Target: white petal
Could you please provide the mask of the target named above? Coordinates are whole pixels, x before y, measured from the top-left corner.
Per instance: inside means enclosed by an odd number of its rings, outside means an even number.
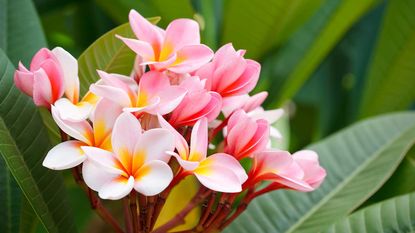
[[[85,144],[79,141],[72,140],[70,141],[66,141],[59,144],[52,148],[48,153],[45,158],[42,165],[50,169],[57,170],[62,170],[75,167],[83,162],[86,158],[86,156],[81,148]]]
[[[139,139],[140,138],[142,129],[140,123],[134,115],[128,112],[124,112],[119,116],[115,122],[113,129],[112,136],[112,145],[114,153],[118,155],[122,153],[126,150],[132,155],[134,151],[135,146]]]
[[[78,68],[78,64],[76,59],[69,53],[62,48],[61,47],[57,47],[52,50],[52,52],[56,57],[62,69],[64,77],[65,87],[65,93],[68,98],[73,102],[74,102],[78,101],[79,95],[79,87]]]
[[[89,117],[91,112],[94,106],[86,102],[79,103],[79,105],[77,105],[73,104],[70,100],[65,98],[61,98],[54,103],[54,105],[59,112],[62,119],[76,122],[80,121],[85,120]]]
[[[117,179],[117,178],[101,186],[101,187],[98,193],[100,197],[100,198],[104,199],[117,200],[122,198],[128,195],[132,190],[134,186],[134,179],[131,175],[128,180],[126,179]]]
[[[126,173],[117,167],[117,161],[114,154],[113,153],[99,148],[88,146],[81,146],[82,150],[84,151],[87,156],[88,160],[94,163],[94,164],[107,172],[114,174],[121,175],[126,175]]]
[[[158,128],[156,129],[151,129],[143,133],[140,138],[134,150],[135,154],[141,151],[145,151],[146,157],[145,161],[160,160],[166,162],[170,159],[170,155],[167,154],[166,151],[173,151],[175,143],[174,139],[174,135],[165,129]]]
[[[160,161],[150,161],[138,170],[135,181],[134,188],[137,192],[141,193],[147,196],[152,196],[158,194],[164,190],[170,183],[173,178],[173,174],[170,167],[164,162]],[[140,175],[141,172],[141,177]]]
[[[82,165],[82,175],[84,180],[88,187],[89,187],[93,190],[98,191],[104,184],[109,182],[118,177],[119,175],[108,172],[107,173],[105,169],[103,169],[96,165],[92,162],[88,160],[86,160]]]

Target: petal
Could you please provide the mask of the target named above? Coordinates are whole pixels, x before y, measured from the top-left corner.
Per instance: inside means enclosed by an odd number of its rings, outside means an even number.
[[[210,155],[206,160],[213,164],[218,164],[218,166],[223,166],[230,170],[235,174],[236,174],[239,179],[242,185],[248,178],[248,177],[244,169],[241,165],[238,160],[237,160],[232,156],[225,153],[215,153],[217,154]]]
[[[63,73],[63,72],[58,62],[51,59],[49,59],[44,61],[41,65],[41,67],[47,75],[48,78],[51,86],[52,92],[52,101],[54,101],[60,98],[64,94],[65,88]]]
[[[87,156],[88,161],[92,162],[98,167],[104,171],[115,175],[120,175],[127,176],[126,172],[120,166],[115,156],[112,152],[101,149],[96,147],[86,146],[81,146],[82,150],[84,151]]]
[[[173,152],[170,153],[170,154],[175,157],[182,168],[187,171],[192,171],[196,169],[200,164],[200,162],[198,161],[189,161],[181,158],[177,153]]]
[[[113,180],[118,177],[119,177],[119,174],[116,174],[108,172],[97,165],[93,162],[87,160],[83,162],[82,167],[82,176],[87,186],[93,190],[98,191],[104,184],[109,182]]]
[[[256,153],[253,158],[254,158],[254,164],[255,170],[261,174],[268,173],[274,173],[283,170],[287,170],[288,167],[293,163],[293,159],[291,155],[286,151],[272,150],[268,150],[270,151],[264,151]],[[296,177],[300,177],[303,175],[301,174],[298,176]]]
[[[262,103],[264,102],[268,95],[268,92],[264,91],[259,93],[258,93],[250,97],[246,102],[243,107],[244,111],[246,112],[250,112],[254,110],[261,106]]]
[[[133,10],[131,10],[129,14],[129,19],[130,25],[133,31],[137,37],[139,39],[147,42],[152,45],[155,50],[160,49],[160,47],[162,43],[163,38],[162,31],[156,26],[152,24],[138,13],[137,11]]]
[[[139,169],[135,176],[135,180],[134,189],[138,192],[143,194],[147,196],[152,196],[161,193],[169,185],[173,178],[173,174],[170,167],[164,162],[155,160],[147,163]]]
[[[83,142],[89,145],[92,145],[93,141],[93,133],[92,128],[88,122],[86,120],[77,122],[70,121],[62,119],[61,114],[57,108],[52,105],[51,109],[52,115],[53,118],[60,129],[70,136]]]
[[[222,99],[222,111],[225,117],[227,117],[231,115],[231,113],[238,109],[242,108],[247,102],[250,98],[247,94],[246,95],[242,95],[226,97]]]
[[[276,122],[278,120],[284,115],[284,111],[283,109],[279,109],[269,110],[266,111],[261,108],[256,108],[256,109],[248,113],[248,115],[254,119],[263,119],[267,121],[269,123],[267,124],[272,124]]]
[[[55,170],[62,170],[75,167],[83,162],[86,158],[86,156],[81,148],[85,144],[79,141],[71,140],[70,141],[66,141],[59,144],[54,147],[49,151],[44,160],[42,164],[45,167]]]
[[[30,66],[30,70],[33,71],[37,70],[42,67],[41,66],[44,61],[48,59],[51,59],[57,61],[57,60],[53,54],[50,50],[46,48],[41,48],[33,57]]]
[[[141,57],[142,57],[143,61],[154,61],[155,59],[153,48],[150,43],[149,43],[145,41],[127,38],[117,35],[115,36],[120,39],[132,50]]]
[[[160,160],[166,162],[170,159],[170,155],[166,154],[166,151],[174,151],[175,139],[173,134],[167,130],[158,128],[159,129],[151,129],[147,131],[142,134],[139,139],[134,150],[134,163],[136,166],[136,161],[141,161],[146,162],[154,160]],[[143,155],[144,154],[145,158],[136,158],[136,156]],[[137,164],[137,166],[141,166],[143,164]]]
[[[98,192],[100,198],[105,199],[114,200],[118,200],[126,196],[133,190],[134,186],[134,179],[131,175],[128,179],[124,177],[120,177],[116,178],[111,181],[106,183],[101,186]]]
[[[59,63],[62,69],[65,87],[65,94],[73,103],[77,103],[79,96],[79,87],[78,68],[78,64],[76,59],[69,53],[62,48],[61,47],[57,47],[52,50],[52,51]]]
[[[186,91],[185,89],[178,86],[170,86],[158,94],[160,101],[159,105],[153,110],[147,112],[154,115],[158,113],[159,114],[164,115],[169,113],[173,111],[181,102],[185,96],[186,95]]]
[[[124,107],[128,107],[132,106],[132,104],[129,95],[121,89],[110,86],[93,84],[90,87],[90,91],[98,96],[102,97],[112,101]]]
[[[136,144],[141,136],[142,129],[140,123],[133,114],[128,112],[124,112],[116,119],[113,130],[111,138],[113,151],[119,160],[124,166],[129,167],[131,166],[132,158]]]
[[[44,106],[48,108],[49,108],[52,103],[53,105],[52,93],[52,89],[51,84],[47,76],[47,75],[43,69],[40,69],[35,72],[34,72],[33,93],[33,99],[34,103],[38,106]]]
[[[207,119],[203,118],[198,121],[197,121],[192,130],[191,137],[190,154],[188,160],[193,161],[201,161],[205,159],[206,157],[208,142],[208,134]]]
[[[112,148],[110,139],[112,130],[114,125],[117,118],[122,112],[122,107],[109,100],[105,99],[101,99],[97,104],[92,119],[94,135],[95,146],[102,148],[108,149]]]
[[[303,180],[305,181],[314,188],[315,188],[319,187],[322,182],[323,182],[326,175],[326,173],[325,169],[321,167],[318,160],[318,156],[316,152],[309,150],[303,150],[297,152],[293,154],[293,158],[302,169],[304,172],[304,176]]]
[[[140,80],[139,89],[139,96],[144,95],[148,96],[147,97],[147,98],[151,96],[157,95],[168,87],[170,86],[170,82],[168,76],[163,73],[156,71],[149,71],[142,76]]]
[[[200,39],[199,26],[197,22],[193,20],[187,19],[176,19],[169,24],[166,29],[165,39],[162,50],[160,54],[160,60],[164,60],[171,54],[184,47],[183,46],[200,44]]]
[[[27,95],[29,96],[33,96],[34,75],[33,72],[28,71],[20,61],[18,70],[16,70],[14,76],[14,80],[16,87]]]
[[[175,137],[175,146],[181,157],[181,158],[186,159],[187,159],[189,152],[189,148],[187,142],[182,135],[177,132],[160,114],[156,115],[158,116],[159,123],[161,127],[171,132]]]
[[[218,163],[216,159],[209,159],[210,157],[201,162],[199,167],[193,171],[198,180],[206,187],[215,191],[223,192],[228,193],[236,193],[242,191],[242,185],[241,178],[230,169],[226,165]]]
[[[80,103],[76,105],[68,99],[66,98],[62,98],[58,100],[57,100],[54,105],[55,107],[59,112],[62,119],[65,120],[77,122],[85,120],[89,117],[91,112],[94,106],[86,102],[80,102]]]
[[[204,45],[200,44],[201,45],[192,45],[186,46],[177,51],[177,56],[176,61],[167,69],[176,73],[186,73],[194,71],[206,64],[212,59],[213,55],[213,51],[208,47]]]
[[[228,86],[226,90],[227,95],[237,95],[249,93],[256,85],[259,78],[259,76],[261,68],[260,64],[255,61],[247,59],[246,58],[246,63],[247,65],[245,70],[244,71],[235,82]]]

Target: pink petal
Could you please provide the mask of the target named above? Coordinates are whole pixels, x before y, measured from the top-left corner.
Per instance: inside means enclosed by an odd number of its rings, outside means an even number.
[[[66,141],[59,144],[54,147],[49,151],[44,160],[42,164],[45,167],[55,170],[62,170],[72,168],[77,166],[83,162],[86,158],[86,156],[81,148],[85,144],[79,141],[72,140]]]
[[[51,59],[49,59],[44,61],[41,65],[41,67],[45,73],[46,73],[50,83],[52,92],[52,100],[53,102],[60,98],[64,94],[65,88],[63,73],[63,72],[58,62]]]
[[[232,156],[225,153],[217,153],[208,157],[207,160],[213,163],[216,163],[226,167],[226,168],[230,170],[235,174],[236,174],[239,179],[240,183],[243,184],[248,178],[248,177],[244,169],[241,165],[238,160],[237,160]]]
[[[252,60],[247,59],[246,62],[247,65],[245,70],[233,84],[228,86],[226,90],[227,95],[237,95],[249,93],[256,85],[259,78],[260,71],[261,67],[260,64]]]
[[[183,137],[183,136],[176,131],[160,114],[156,115],[158,116],[159,123],[161,127],[171,132],[175,137],[175,146],[181,157],[181,158],[186,159],[187,159],[189,152],[189,148],[187,142]]]
[[[158,94],[163,91],[170,86],[170,84],[168,76],[163,73],[155,71],[149,71],[142,76],[140,80],[139,89],[139,96],[144,94],[148,97],[151,97]]]
[[[77,103],[78,102],[79,94],[79,87],[78,68],[78,64],[76,59],[69,53],[60,47],[55,47],[52,51],[59,63],[62,70],[64,81],[65,89],[65,93],[66,97],[72,101],[73,103]]]
[[[208,135],[207,120],[206,118],[202,118],[198,121],[197,121],[192,130],[191,137],[190,154],[188,160],[193,161],[201,161],[205,159],[206,158],[208,142]]]
[[[231,113],[238,109],[240,109],[248,102],[250,98],[247,94],[245,95],[231,96],[223,98],[222,101],[222,111],[225,117],[231,116],[230,115]],[[247,112],[245,109],[244,110]]]
[[[126,196],[133,190],[134,184],[134,179],[131,175],[128,179],[124,177],[120,177],[116,178],[111,181],[106,183],[101,186],[98,192],[100,198],[105,199],[114,200],[118,200]]]
[[[33,57],[30,66],[30,70],[33,71],[40,69],[42,64],[45,60],[50,59],[57,61],[56,57],[53,54],[50,50],[46,48],[41,48]]]
[[[51,112],[52,112],[52,116],[56,123],[59,127],[61,129],[67,134],[72,137],[81,141],[89,145],[92,145],[93,141],[93,132],[92,128],[88,122],[86,120],[77,122],[66,120],[64,120],[61,116],[61,114],[57,108],[52,105]]]
[[[177,51],[177,58],[174,64],[173,64],[167,69],[176,73],[188,73],[196,70],[206,64],[212,59],[213,55],[213,51],[208,47],[204,45],[200,44],[201,45],[189,45],[184,47]]]
[[[304,172],[304,176],[303,180],[306,182],[315,189],[315,188],[319,187],[322,182],[323,182],[326,175],[326,173],[325,169],[320,166],[318,159],[318,155],[314,151],[308,150],[303,150],[293,154],[294,159],[302,169]]]
[[[141,135],[137,144],[134,150],[134,155],[136,156],[141,154],[141,152],[145,154],[145,158],[138,159],[145,162],[147,161],[158,160],[166,162],[170,159],[170,155],[166,154],[166,151],[173,151],[175,144],[175,139],[173,134],[167,130],[158,128],[160,129],[151,129],[145,132]],[[134,156],[134,162],[136,159]]]
[[[47,75],[43,69],[39,69],[38,71],[34,72],[33,93],[33,97],[34,103],[38,106],[44,106],[50,109],[50,105],[53,104],[52,89],[51,84],[47,76]]]
[[[29,96],[33,96],[34,75],[33,73],[27,70],[21,62],[19,62],[19,67],[17,71],[16,69],[14,76],[14,80],[16,87],[27,95]]]
[[[187,171],[192,171],[196,169],[200,164],[200,162],[198,161],[189,161],[180,157],[177,153],[173,152],[170,154],[175,157],[182,168]]]
[[[131,100],[130,99],[127,93],[122,90],[121,89],[110,86],[93,84],[90,87],[90,91],[96,95],[105,98],[114,102],[124,107],[128,107],[132,106]]]
[[[268,96],[268,92],[264,91],[259,93],[258,93],[250,97],[246,102],[243,107],[244,111],[246,112],[250,112],[259,107],[260,107],[267,97]]]
[[[173,111],[182,101],[186,94],[186,90],[178,86],[170,86],[162,91],[162,92],[158,93],[158,97],[160,98],[160,102],[158,106],[153,110],[151,111],[146,111],[149,113],[154,115],[158,113],[159,114],[164,115],[169,113]]]
[[[135,81],[129,77],[127,76],[122,75],[113,73],[107,73],[103,71],[99,70],[97,70],[97,72],[101,78],[103,84],[117,88],[121,90],[127,94],[131,100],[136,99],[136,93],[138,89],[138,87]]]
[[[152,24],[143,17],[136,11],[135,10],[131,10],[129,14],[129,19],[130,25],[133,31],[137,37],[139,39],[149,43],[154,49],[156,55],[160,52],[161,46],[163,40],[163,36],[161,30],[156,26]]]
[[[138,192],[143,194],[147,196],[153,196],[158,194],[162,192],[169,185],[173,178],[173,174],[170,167],[164,162],[155,160],[146,163],[137,172],[135,176],[136,177],[134,185],[134,189]]]
[[[116,35],[116,37],[120,39],[132,50],[141,57],[142,57],[143,61],[154,61],[155,59],[155,55],[153,49],[153,48],[150,43],[147,42],[142,40],[131,39],[122,37],[123,36]]]

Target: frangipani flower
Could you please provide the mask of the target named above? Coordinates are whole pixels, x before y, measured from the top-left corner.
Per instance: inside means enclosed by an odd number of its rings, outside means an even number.
[[[168,131],[164,129],[151,129],[142,133],[142,130],[139,122],[132,113],[124,112],[116,120],[112,134],[112,152],[95,147],[83,146],[82,148],[88,156],[88,160],[94,165],[91,167],[83,167],[83,173],[86,184],[92,189],[97,191],[100,197],[104,199],[121,199],[130,193],[133,189],[147,196],[152,196],[157,194],[164,190],[170,183],[173,177],[173,174],[167,162],[170,157],[166,152],[174,150],[174,136]]]
[[[307,183],[314,189],[318,188],[323,181],[326,176],[326,172],[325,169],[320,166],[318,156],[316,152],[309,150],[302,150],[293,154],[292,156],[295,162],[303,169],[304,173],[304,175],[303,180]]]
[[[254,163],[250,173],[250,179],[255,183],[259,182],[264,180],[271,181],[281,188],[287,188],[294,189],[299,191],[308,192],[314,190],[312,186],[304,180],[305,176],[305,171],[309,168],[307,167],[302,168],[293,158],[289,152],[283,151],[273,150],[257,152],[254,157]]]
[[[188,172],[193,173],[200,182],[207,188],[217,191],[231,193],[239,192],[242,190],[241,185],[247,180],[247,176],[244,170],[238,161],[230,155],[223,153],[217,153],[207,157],[208,136],[207,119],[205,118],[200,119],[193,127],[191,135],[190,149],[185,139],[160,115],[159,116],[160,125],[175,135],[177,153],[171,153],[176,158],[183,169]]]
[[[255,86],[258,80],[260,71],[260,64],[252,60],[243,58],[245,51],[241,50],[237,51],[233,48],[232,44],[226,44],[219,49],[215,54],[213,60],[196,71],[194,74],[202,79],[206,79],[206,86],[207,90],[215,91],[223,97],[226,97],[245,94],[249,93]]]
[[[155,71],[148,72],[142,75],[138,87],[134,80],[126,76],[115,74],[109,74],[102,71],[98,71],[101,78],[101,82],[90,86],[90,91],[99,96],[115,102],[122,106],[124,111],[140,113],[138,112],[144,112],[155,115],[159,113],[163,115],[169,113],[178,106],[186,94],[186,90],[178,86],[169,85],[169,79],[165,74]]]
[[[221,106],[221,97],[217,92],[208,91],[204,89],[204,82],[200,81],[199,77],[188,77],[179,85],[187,90],[187,94],[182,101],[172,113],[169,122],[172,126],[178,127],[186,125],[190,126],[195,124],[200,118],[206,117],[209,122],[213,120],[220,114]]]
[[[108,100],[103,99],[98,102],[92,118],[93,129],[87,120],[79,121],[73,122],[75,121],[66,120],[62,117],[62,113],[60,112],[52,105],[52,115],[59,128],[74,139],[60,143],[50,150],[43,161],[43,166],[56,170],[62,170],[78,166],[87,159],[81,147],[84,146],[94,146],[109,150],[111,149],[111,132],[115,121],[122,111],[121,107]]]
[[[211,60],[213,53],[211,49],[204,45],[200,44],[200,36],[199,27],[196,21],[188,19],[178,19],[171,22],[167,27],[166,31],[152,24],[143,17],[135,10],[131,10],[129,16],[130,25],[138,40],[126,38],[116,35],[120,39],[143,59],[142,65],[149,65],[151,69],[161,71],[168,70],[177,73],[186,73],[194,71]]]
[[[227,134],[225,140],[225,152],[232,155],[239,160],[243,158],[251,156],[256,152],[264,150],[268,142],[269,138],[269,125],[267,121],[263,119],[254,120],[250,117],[242,110],[236,110],[230,117],[227,126]]]
[[[263,119],[267,121],[270,126],[270,137],[281,140],[282,136],[278,129],[272,125],[280,119],[284,114],[284,110],[282,109],[265,110],[261,106],[265,100],[268,95],[268,92],[261,92],[251,96],[247,95],[234,96],[223,99],[223,106],[222,111],[225,117],[228,117],[233,112],[238,109],[242,109],[246,112],[248,116],[255,120]]]
[[[15,86],[27,95],[33,98],[34,103],[38,106],[43,106],[47,108],[57,100],[62,97],[65,91],[65,81],[63,67],[64,63],[61,64],[59,58],[57,57],[63,54],[57,51],[64,50],[60,48],[55,48],[53,51],[43,48],[36,53],[31,62],[29,71],[20,61],[18,68],[15,73],[14,78]],[[75,95],[75,93],[68,93],[71,95]]]

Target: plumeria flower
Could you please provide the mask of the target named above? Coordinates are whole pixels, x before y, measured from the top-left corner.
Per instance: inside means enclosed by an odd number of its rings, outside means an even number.
[[[111,133],[115,120],[122,111],[121,107],[108,100],[103,99],[98,102],[92,118],[93,129],[87,120],[79,121],[74,121],[66,120],[62,117],[62,113],[57,110],[53,105],[51,110],[53,118],[61,130],[74,139],[60,143],[51,149],[46,156],[43,162],[43,166],[55,170],[62,170],[78,166],[80,164],[85,161],[87,157],[81,147],[84,146],[94,146],[109,150],[111,149]]]
[[[158,115],[161,126],[175,135],[177,153],[171,153],[176,158],[183,169],[188,172],[194,174],[201,184],[210,189],[221,192],[232,193],[239,192],[242,190],[241,185],[247,180],[247,176],[244,170],[238,161],[230,155],[223,153],[217,153],[207,157],[208,136],[207,119],[205,118],[200,119],[193,127],[191,135],[190,149],[185,139],[160,115]]]
[[[164,129],[153,129],[143,132],[139,122],[132,113],[124,112],[117,119],[115,123],[111,138],[112,144],[112,152],[95,147],[85,146],[82,147],[93,166],[84,166],[83,171],[85,182],[92,189],[98,192],[99,196],[104,199],[120,199],[124,197],[134,190],[147,196],[153,196],[163,191],[170,183],[173,177],[173,173],[167,163],[170,157],[166,152],[174,150],[174,136],[168,131]]]
[[[263,119],[255,120],[247,115],[243,110],[236,110],[230,117],[228,121],[227,128],[227,134],[225,140],[226,144],[224,149],[226,153],[233,155],[235,158],[239,160],[246,157],[252,156],[256,152],[264,150],[268,142],[269,138],[269,125],[267,121]]]
[[[309,168],[308,166],[302,167],[296,162],[291,154],[285,151],[271,150],[256,153],[253,158],[254,160],[253,165],[249,174],[250,176],[250,182],[257,183],[261,181],[272,181],[277,187],[282,188],[287,188],[305,192],[313,191],[314,189],[310,184],[305,181],[305,173]],[[308,179],[315,179],[311,175]]]
[[[265,100],[268,95],[268,92],[260,92],[250,97],[248,94],[236,96],[229,97],[223,99],[223,104],[222,111],[225,117],[229,116],[238,109],[242,109],[246,112],[248,116],[255,120],[263,119],[267,121],[270,126],[270,134],[271,138],[282,139],[282,135],[277,128],[272,125],[279,120],[284,114],[284,110],[282,109],[265,110],[261,106]]]
[[[188,19],[178,19],[171,22],[167,27],[165,31],[162,29],[152,24],[143,17],[135,10],[131,10],[129,16],[130,25],[134,33],[138,39],[131,39],[122,37],[117,35],[129,48],[142,57],[143,61],[140,65],[149,65],[151,69],[161,71],[168,70],[177,73],[186,73],[194,71],[211,60],[213,53],[211,49],[204,45],[200,44],[200,35],[198,23],[196,21]]]
[[[134,80],[126,76],[115,74],[109,74],[102,71],[97,71],[101,78],[101,83],[91,85],[90,91],[99,96],[115,102],[122,106],[125,111],[138,113],[143,112],[155,115],[159,113],[163,115],[169,113],[178,106],[186,94],[186,90],[178,86],[170,85],[169,78],[165,74],[155,71],[151,71],[144,74],[141,76],[138,87]]]
[[[189,77],[181,82],[180,86],[187,90],[187,94],[182,101],[172,113],[170,118],[169,123],[176,127],[184,126],[185,125],[190,126],[195,124],[200,118],[206,117],[209,122],[213,120],[220,114],[221,106],[221,97],[217,92],[207,91],[204,87],[204,83],[197,77]]]
[[[47,108],[57,100],[62,97],[65,91],[65,84],[64,71],[61,63],[58,58],[61,54],[58,50],[64,50],[60,48],[56,48],[52,51],[46,48],[43,48],[36,53],[31,62],[29,71],[20,61],[14,76],[15,85],[25,94],[33,98],[34,103],[38,106],[43,106]],[[74,93],[70,93],[68,94],[74,95]]]
[[[202,79],[206,79],[206,86],[207,90],[215,91],[224,97],[246,94],[248,93],[255,87],[259,77],[260,69],[260,64],[252,60],[243,58],[245,51],[241,50],[237,51],[233,48],[232,44],[226,44],[215,53],[213,60],[196,71],[194,74]]]
[[[316,152],[309,150],[302,150],[293,154],[292,156],[295,162],[303,169],[304,173],[304,175],[303,180],[307,183],[314,189],[318,188],[324,180],[325,176],[326,178],[326,173],[325,169],[320,166],[319,162],[318,155]]]

